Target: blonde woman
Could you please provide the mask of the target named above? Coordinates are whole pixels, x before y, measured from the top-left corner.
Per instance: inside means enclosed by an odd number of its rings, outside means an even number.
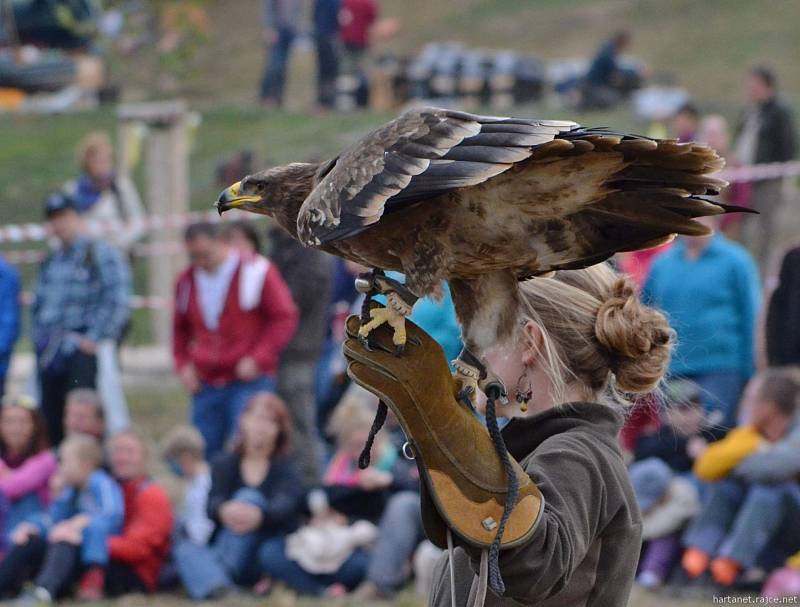
[[[95,236],[101,236],[107,241],[123,250],[127,251],[143,236],[145,211],[135,184],[126,176],[115,173],[113,146],[110,137],[104,132],[97,131],[87,135],[79,146],[78,156],[81,172],[79,176],[65,184],[64,191],[79,203],[79,210],[84,217]]]
[[[627,605],[641,547],[642,520],[616,438],[623,422],[623,402],[631,395],[650,392],[658,385],[667,368],[674,335],[663,314],[642,304],[632,283],[604,264],[580,270],[557,272],[552,278],[537,278],[521,283],[515,336],[483,353],[490,369],[507,387],[510,404],[496,403],[498,414],[512,419],[501,432],[508,450],[542,493],[543,509],[530,536],[520,544],[500,552],[498,562],[502,583],[498,584],[490,566],[486,605],[503,606],[615,607]],[[436,568],[429,605],[436,607],[480,604],[485,585],[476,573],[481,569],[481,550],[456,537],[451,564],[447,552]],[[351,354],[351,370],[366,385],[370,381],[360,368],[358,360],[398,366],[389,356],[359,350],[353,338],[345,344]],[[423,356],[422,349],[410,349],[402,364],[413,364],[415,355]],[[418,378],[432,394],[436,394],[435,378]],[[431,366],[430,375],[446,373],[444,363],[439,372]],[[422,410],[433,411],[433,407],[422,402]],[[392,390],[383,384],[385,395]],[[446,440],[464,440],[450,436]]]

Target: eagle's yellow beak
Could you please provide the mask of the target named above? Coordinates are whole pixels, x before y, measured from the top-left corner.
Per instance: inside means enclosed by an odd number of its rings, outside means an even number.
[[[244,203],[255,203],[261,201],[261,197],[256,195],[241,195],[241,181],[233,184],[221,192],[215,206],[220,215],[224,212],[228,210],[241,207]]]

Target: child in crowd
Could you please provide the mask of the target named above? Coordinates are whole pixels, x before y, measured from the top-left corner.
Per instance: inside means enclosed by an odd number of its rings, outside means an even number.
[[[186,479],[187,483],[184,493],[182,510],[178,518],[177,536],[181,539],[185,539],[199,545],[206,545],[214,530],[214,523],[209,518],[207,512],[208,495],[211,487],[210,467],[204,459],[205,442],[202,436],[194,427],[180,426],[172,430],[164,440],[163,455],[170,469],[182,479]]]
[[[642,531],[643,547],[637,579],[640,585],[649,588],[658,587],[666,580],[679,558],[681,550],[680,533],[688,521],[699,511],[699,502],[696,488],[691,481],[675,474],[665,462],[654,457],[633,463],[630,467],[630,477],[642,515]]]
[[[643,432],[636,440],[633,458],[637,461],[654,457],[664,461],[674,472],[687,473],[692,469],[695,458],[708,446],[704,436],[705,418],[699,386],[690,380],[678,379],[668,383],[665,392],[666,407],[662,413],[663,422],[656,428]]]
[[[743,403],[748,424],[734,428],[725,439],[709,446],[695,464],[694,471],[701,480],[714,481],[708,485],[708,497],[699,514],[689,527],[684,537],[686,548],[682,560],[683,568],[692,579],[709,571],[716,583],[726,587],[732,585],[742,572],[763,561],[781,562],[800,545],[800,527],[796,523],[800,510],[800,490],[797,479],[800,474],[800,419],[798,412],[800,385],[796,372],[788,368],[772,368],[758,374],[747,386]]]
[[[30,597],[31,602],[50,603],[67,590],[70,582],[80,573],[81,581],[78,596],[83,598],[84,588],[95,587],[98,579],[103,580],[109,559],[108,538],[121,532],[124,514],[124,503],[120,486],[102,469],[103,453],[101,445],[95,438],[85,435],[76,435],[67,438],[61,445],[59,472],[66,486],[50,507],[48,516],[41,517],[37,522],[24,522],[17,526],[11,537],[14,546],[0,565],[0,594],[6,594],[19,588],[20,583],[38,571]]]
[[[363,518],[374,521],[378,520],[384,508],[389,489],[394,481],[392,471],[397,459],[397,452],[383,433],[377,436],[371,452],[371,466],[361,471],[357,461],[367,441],[375,412],[367,405],[371,396],[361,390],[349,392],[335,410],[329,423],[328,431],[335,439],[337,448],[324,474],[323,483],[332,508],[352,518]]]

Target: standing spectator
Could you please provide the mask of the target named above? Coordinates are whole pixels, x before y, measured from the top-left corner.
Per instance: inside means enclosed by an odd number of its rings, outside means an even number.
[[[278,269],[262,258],[256,263],[244,263],[221,236],[215,224],[199,223],[186,229],[185,242],[192,265],[180,275],[177,281],[173,333],[173,352],[176,369],[183,384],[192,395],[192,421],[204,437],[208,458],[218,453],[236,429],[240,412],[254,393],[273,389],[281,351],[291,338],[297,325],[297,310]]]
[[[135,185],[129,177],[117,174],[115,170],[113,145],[107,133],[98,131],[88,134],[81,143],[78,152],[81,173],[77,178],[67,182],[63,190],[76,202],[78,210],[85,218],[90,232],[93,236],[105,236],[110,243],[127,252],[143,236],[145,211]]]
[[[6,375],[9,367],[14,345],[19,335],[20,317],[20,285],[19,276],[15,269],[7,263],[0,256],[0,398],[4,394]]]
[[[59,242],[58,247],[49,254],[42,264],[34,290],[34,302],[32,308],[32,339],[37,355],[42,410],[48,423],[48,433],[54,445],[58,445],[63,437],[63,418],[66,393],[74,387],[96,387],[98,370],[98,348],[119,339],[129,317],[131,279],[128,265],[119,251],[103,241],[89,237],[76,201],[62,193],[50,195],[46,203],[46,213],[51,230]],[[117,418],[127,417],[127,412],[118,412]]]
[[[745,165],[790,161],[797,152],[797,137],[791,111],[777,96],[777,80],[773,71],[764,65],[750,69],[747,80],[747,90],[750,106],[746,109],[740,122],[737,134],[736,155],[738,161]],[[751,217],[744,221],[744,240],[758,261],[762,272],[766,270],[771,249],[782,244],[776,238],[780,236],[779,231],[783,202],[782,196],[783,178],[758,180],[753,183],[752,207],[761,214],[757,217]]]
[[[325,110],[333,108],[335,103],[336,89],[336,79],[338,74],[339,52],[339,13],[341,0],[315,0],[313,17],[314,23],[314,34],[317,56],[317,103],[320,109]]]
[[[327,326],[328,303],[331,289],[332,258],[325,253],[301,245],[282,230],[274,229],[270,233],[273,260],[283,276],[299,309],[301,330],[297,331],[282,353],[278,375],[278,392],[287,404],[291,415],[295,434],[292,441],[299,466],[307,483],[311,486],[318,485],[323,457],[323,446],[316,424],[316,412],[314,392],[314,373],[321,354]]]
[[[699,515],[690,526],[684,537],[685,550],[682,565],[690,577],[697,577],[710,568],[714,580],[721,585],[730,586],[742,571],[754,565],[760,557],[772,561],[771,566],[778,565],[800,545],[800,527],[796,523],[800,510],[800,487],[797,480],[800,469],[800,418],[797,413],[800,384],[794,371],[783,369],[770,369],[756,376],[748,387],[746,400],[749,410],[749,423],[734,430],[724,439],[710,446],[696,462],[695,472],[701,480],[714,481],[709,487],[709,495]]]
[[[344,71],[351,76],[359,76],[363,71],[363,63],[370,44],[370,31],[378,16],[378,5],[376,0],[342,0],[339,18],[341,29],[340,33],[344,48],[345,67]]]
[[[263,539],[288,534],[297,527],[306,491],[292,460],[287,457],[291,427],[289,415],[278,396],[268,393],[257,393],[249,402],[239,421],[239,438],[234,451],[218,455],[212,463],[210,492],[208,498],[208,514],[218,527],[211,546],[202,546],[189,541],[178,541],[174,551],[175,563],[182,582],[191,598],[198,600],[224,595],[237,584],[254,583],[259,575],[253,558]]]
[[[109,563],[104,580],[99,576],[94,578],[92,588],[84,582],[82,595],[98,600],[106,593],[112,596],[134,592],[154,592],[163,562],[169,552],[173,521],[172,506],[165,490],[150,479],[147,470],[148,452],[142,436],[133,431],[127,430],[113,435],[109,442],[109,460],[114,477],[120,483],[124,497],[124,520],[121,533],[108,538]]]
[[[725,158],[728,167],[735,168],[741,165],[730,151],[730,138],[727,119],[720,115],[713,114],[704,117],[700,124],[700,128],[697,137],[699,141],[706,143],[716,151],[721,157]],[[751,194],[751,184],[747,182],[733,182],[718,196],[723,202],[745,207],[749,205]],[[721,218],[721,227],[728,238],[734,238],[738,236],[741,222],[743,217],[741,213],[730,213]]]
[[[670,125],[670,136],[682,143],[692,142],[696,140],[698,133],[699,110],[692,102],[688,102],[682,106],[678,110],[672,117]]]
[[[283,103],[287,66],[292,45],[297,34],[302,13],[302,2],[298,0],[263,0],[264,38],[269,48],[269,60],[262,79],[260,94],[262,105],[268,108],[282,107]]]
[[[205,444],[201,435],[194,427],[180,426],[173,429],[164,440],[163,455],[171,470],[187,481],[175,536],[203,547],[207,544],[214,530],[215,525],[208,516],[207,503],[211,485],[210,467],[204,458]]]
[[[718,233],[711,236],[697,237],[684,237],[654,261],[644,292],[644,296],[667,313],[678,337],[670,368],[671,374],[694,380],[703,391],[707,410],[715,413],[708,418],[710,424],[728,428],[735,424],[737,403],[743,387],[754,370],[754,331],[759,302],[758,273],[752,258],[744,248]],[[713,219],[705,218],[705,223],[713,228],[716,224]]]
[[[9,533],[21,523],[42,513],[49,502],[48,484],[57,466],[55,455],[49,448],[46,430],[46,423],[33,400],[23,396],[4,398],[0,416],[0,543],[0,551],[4,551],[8,544]]]
[[[50,506],[49,516],[36,522],[23,522],[11,533],[14,546],[0,565],[0,594],[6,594],[15,589],[27,578],[36,574],[34,586],[28,593],[30,604],[49,604],[66,592],[73,581],[82,570],[78,597],[97,598],[96,585],[103,582],[109,561],[109,537],[119,533],[123,525],[124,505],[122,493],[118,485],[102,468],[103,453],[100,443],[87,435],[76,435],[65,440],[60,449],[60,473],[65,482],[65,488]]]
[[[782,261],[777,286],[771,294],[767,308],[764,333],[767,365],[772,366],[800,365],[800,247],[796,247],[787,252]]]

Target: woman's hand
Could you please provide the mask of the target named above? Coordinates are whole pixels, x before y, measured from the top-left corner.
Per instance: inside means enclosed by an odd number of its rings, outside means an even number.
[[[232,500],[223,504],[220,509],[220,518],[225,528],[238,534],[242,534],[249,533],[256,530],[261,524],[263,520],[263,514],[260,508],[254,505]]]
[[[79,546],[82,542],[82,531],[83,527],[78,525],[71,519],[69,519],[58,524],[53,527],[48,534],[48,538],[51,543],[67,543],[72,545]]]
[[[32,536],[39,535],[39,529],[31,523],[23,522],[18,525],[13,531],[10,538],[14,545],[23,545],[27,543]]]

